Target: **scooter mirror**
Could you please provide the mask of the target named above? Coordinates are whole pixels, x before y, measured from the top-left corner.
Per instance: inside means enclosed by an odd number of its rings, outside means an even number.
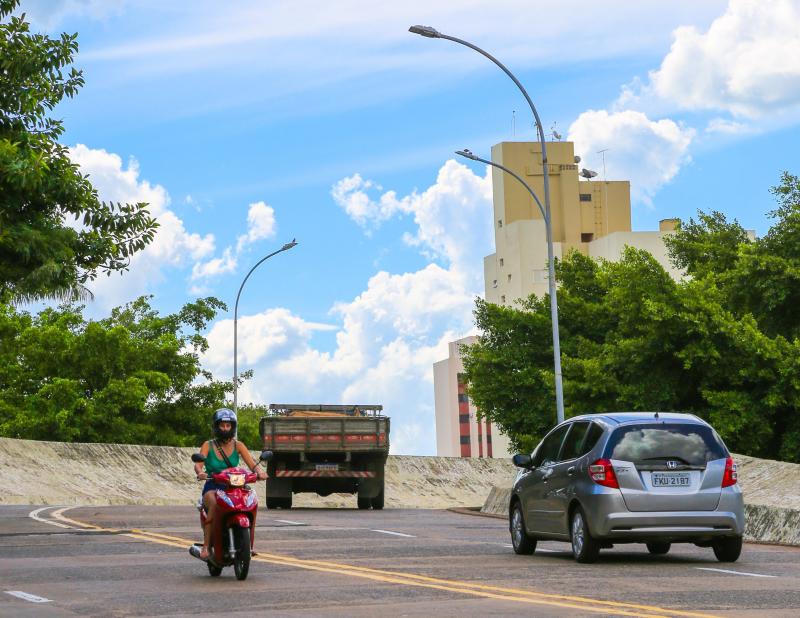
[[[200,453],[195,453],[191,455],[191,460],[196,463],[200,463],[205,461],[206,457]]]
[[[262,461],[267,461],[273,458],[273,452],[269,450],[265,450],[261,452],[259,459]]]

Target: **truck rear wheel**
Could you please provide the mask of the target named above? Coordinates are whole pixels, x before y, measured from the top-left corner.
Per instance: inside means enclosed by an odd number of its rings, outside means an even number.
[[[384,490],[383,485],[378,495],[371,499],[371,505],[373,509],[378,510],[382,510],[384,507]]]
[[[366,497],[359,496],[357,499],[358,509],[362,510],[366,510],[370,508],[371,504],[371,499]]]

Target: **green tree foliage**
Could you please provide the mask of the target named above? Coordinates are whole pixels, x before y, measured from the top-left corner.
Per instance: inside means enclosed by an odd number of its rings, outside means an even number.
[[[78,299],[91,296],[85,284],[102,272],[107,274],[126,269],[133,254],[142,249],[153,239],[157,224],[149,215],[145,203],[131,204],[102,203],[90,182],[69,159],[67,149],[57,141],[63,132],[62,122],[48,116],[64,97],[74,97],[84,82],[82,73],[71,66],[77,47],[77,35],[62,34],[58,39],[31,33],[24,16],[13,15],[19,0],[0,0],[0,295],[26,301],[44,298]]]
[[[648,252],[627,248],[619,262],[597,262],[574,251],[558,265],[560,323],[566,416],[609,410],[692,412],[712,422],[733,451],[800,462],[800,288],[794,274],[800,272],[800,181],[786,173],[773,191],[780,206],[771,214],[775,223],[765,238],[751,241],[738,223],[728,223],[720,213],[703,214],[681,227],[668,243],[674,262],[692,276],[675,283]],[[515,448],[528,451],[555,422],[549,299],[530,298],[516,307],[501,307],[478,300],[475,316],[484,337],[463,352],[469,395],[480,411],[509,435]]]
[[[68,305],[42,311],[37,315],[17,311],[8,304],[0,305],[0,436],[61,441],[132,443],[185,446],[197,445],[210,436],[210,421],[213,410],[224,405],[225,395],[232,387],[229,381],[217,381],[200,366],[198,355],[208,347],[200,332],[224,305],[214,298],[201,299],[187,304],[177,313],[161,316],[151,308],[146,296],[114,311],[109,318],[97,321],[85,321],[78,306]],[[257,411],[245,411],[245,443],[256,446],[259,442],[252,429]]]

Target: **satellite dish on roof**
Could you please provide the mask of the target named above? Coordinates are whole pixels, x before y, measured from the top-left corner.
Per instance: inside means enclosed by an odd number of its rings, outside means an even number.
[[[579,175],[587,179],[590,179],[597,176],[598,174],[597,172],[584,168],[583,167]]]
[[[574,158],[574,163],[577,164],[581,162],[581,157],[577,155],[575,155]]]

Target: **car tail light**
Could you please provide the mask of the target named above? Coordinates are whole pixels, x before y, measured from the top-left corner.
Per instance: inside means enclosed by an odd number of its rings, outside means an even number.
[[[736,484],[738,480],[737,466],[732,457],[728,457],[726,460],[724,472],[721,487],[728,487]]]
[[[593,481],[600,485],[612,488],[619,488],[619,484],[611,462],[609,459],[599,459],[589,466],[589,474]]]

